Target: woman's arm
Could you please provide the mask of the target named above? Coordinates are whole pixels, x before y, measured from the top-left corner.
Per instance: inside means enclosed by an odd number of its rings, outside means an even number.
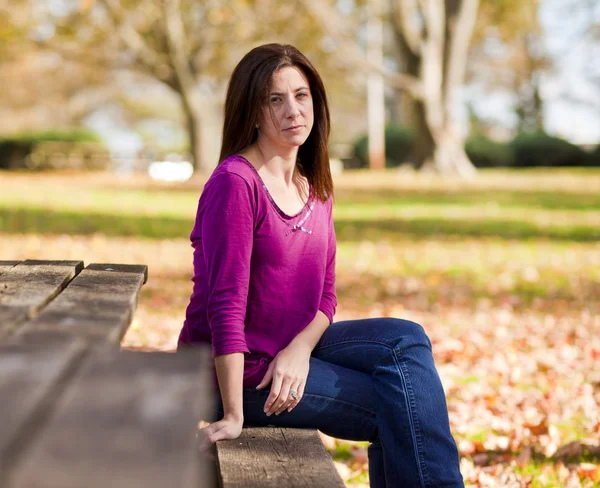
[[[214,359],[223,406],[224,414],[222,419],[198,430],[198,447],[200,451],[207,451],[216,441],[227,439],[236,439],[241,433],[243,426],[243,413],[242,390],[244,363],[244,353],[232,353],[218,356]],[[215,459],[209,453],[208,458]]]
[[[336,256],[337,246],[336,237],[333,219],[333,200],[331,196],[327,203],[328,215],[328,238],[326,264],[324,283],[319,309],[329,320],[331,324],[336,311],[337,304],[336,283]]]
[[[330,320],[320,309],[314,319],[291,341],[288,347],[292,346],[293,347],[299,346],[303,349],[307,349],[309,356],[315,347],[323,334],[330,324]]]
[[[236,422],[243,423],[243,404],[242,389],[244,365],[244,357],[243,353],[234,353],[214,357],[215,364],[224,413],[224,419],[228,419]]]
[[[200,449],[207,448],[219,439],[234,439],[240,435],[243,422],[242,398],[244,369],[244,354],[249,352],[245,338],[245,318],[250,276],[250,267],[253,243],[254,217],[252,190],[246,181],[237,174],[225,173],[218,175],[206,186],[200,202],[196,224],[191,236],[201,240],[208,287],[207,316],[210,328],[214,362],[223,404],[224,418],[202,429],[203,437]]]

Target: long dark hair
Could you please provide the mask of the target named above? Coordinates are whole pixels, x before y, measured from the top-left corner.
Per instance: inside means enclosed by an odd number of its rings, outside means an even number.
[[[293,46],[272,43],[259,46],[253,49],[245,55],[235,68],[230,78],[226,98],[220,162],[255,142],[258,134],[255,127],[258,121],[264,97],[271,89],[273,73],[285,67],[298,67],[308,80],[313,101],[314,117],[314,124],[310,134],[304,144],[299,147],[296,169],[313,186],[315,197],[324,202],[333,194],[333,182],[329,166],[328,141],[330,130],[330,117],[325,90],[321,77],[307,58]]]

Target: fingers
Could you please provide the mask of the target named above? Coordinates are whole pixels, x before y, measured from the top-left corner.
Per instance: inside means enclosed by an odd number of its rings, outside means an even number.
[[[220,440],[233,438],[238,436],[232,434],[231,429],[227,422],[220,421],[209,425],[208,427],[200,428],[197,431],[197,436],[198,440],[197,444],[200,451],[208,451],[216,442]]]
[[[216,461],[216,457],[213,453],[214,449],[215,448],[211,446],[211,448],[205,449],[203,450],[199,448],[199,450],[201,458],[212,462]]]
[[[284,411],[288,409],[295,400],[290,396],[286,400],[282,405],[275,413],[275,415],[279,415],[280,414]]]
[[[298,388],[295,388],[297,392],[297,398],[292,400],[288,406],[286,411],[290,412],[296,407],[302,398],[304,393],[305,382],[301,382],[297,387]]]
[[[200,451],[205,451],[209,449],[218,439],[216,437],[218,432],[224,428],[218,421],[205,428],[198,429],[197,433],[198,441],[198,447]]]
[[[300,390],[301,382],[297,382],[291,387],[290,387],[288,395],[285,399],[284,403],[282,405],[274,414],[278,415],[286,410],[291,411],[293,404],[293,406],[297,405],[300,400]],[[290,393],[295,390],[297,398],[295,400]]]
[[[270,410],[271,413],[278,415],[284,410],[291,399],[289,394],[291,387],[291,381],[288,380],[283,382],[281,390],[279,395],[277,399],[273,404]],[[269,412],[267,415],[270,416]]]
[[[273,375],[272,384],[271,388],[270,393],[265,403],[264,411],[268,417],[275,411],[274,405],[279,399],[281,391],[283,380],[283,375],[276,371]]]
[[[287,396],[286,397],[284,391],[285,387],[283,387],[278,398],[274,403],[272,409],[277,416],[286,410],[289,412],[298,405],[303,395],[304,391],[305,382],[298,382],[294,386],[289,388]],[[291,395],[290,391],[296,391],[297,395],[296,394],[297,398],[295,400]],[[280,404],[279,408],[276,407]]]

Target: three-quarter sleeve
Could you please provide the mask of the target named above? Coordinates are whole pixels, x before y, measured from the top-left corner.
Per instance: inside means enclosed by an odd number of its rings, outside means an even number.
[[[337,304],[336,287],[335,267],[336,259],[336,238],[333,220],[333,200],[331,197],[327,203],[328,217],[328,237],[327,250],[326,267],[323,290],[320,303],[319,308],[328,318],[331,324],[335,313]]]
[[[254,223],[254,212],[251,186],[240,176],[233,173],[221,173],[209,182],[203,193],[198,214],[202,218],[195,224],[200,227],[202,244],[207,276],[207,316],[212,338],[213,358],[220,355],[240,352],[249,353],[245,336],[245,318],[249,285]]]

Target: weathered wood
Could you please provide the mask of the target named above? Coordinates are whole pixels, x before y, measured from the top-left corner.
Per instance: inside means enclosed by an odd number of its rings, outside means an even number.
[[[0,394],[2,414],[0,425],[0,473],[3,473],[20,449],[22,439],[28,435],[43,418],[54,398],[58,393],[62,382],[79,360],[84,351],[83,343],[75,338],[64,338],[51,344],[37,345],[12,343],[0,345]]]
[[[34,316],[38,311],[58,294],[67,284],[76,275],[83,269],[83,261],[41,261],[27,260],[11,268],[0,275],[0,338],[9,334],[19,325],[29,318]]]
[[[178,353],[146,353],[116,350],[107,347],[95,347],[54,407],[54,413],[32,442],[30,447],[7,478],[6,488],[85,488],[178,487],[213,487],[212,471],[201,459],[195,446],[195,428],[198,420],[205,417],[212,402],[210,397],[211,381],[209,374],[210,350],[196,349]]]
[[[68,331],[81,337],[85,336],[90,340],[108,341],[114,343],[119,343],[131,322],[137,305],[140,289],[147,279],[147,266],[106,264],[90,264],[69,284],[67,288],[36,317],[19,328],[18,335],[44,330],[60,332]]]
[[[9,270],[21,262],[19,261],[0,261],[0,275],[4,272]]]
[[[88,270],[105,271],[110,272],[125,273],[142,274],[144,278],[142,285],[146,283],[148,278],[148,265],[138,265],[116,264],[108,264],[92,263],[85,268]]]
[[[306,429],[246,427],[239,438],[234,440],[218,441],[216,449],[222,488],[262,488],[279,487],[294,488],[298,487],[313,488],[341,488],[345,486],[322,442],[316,430]]]

